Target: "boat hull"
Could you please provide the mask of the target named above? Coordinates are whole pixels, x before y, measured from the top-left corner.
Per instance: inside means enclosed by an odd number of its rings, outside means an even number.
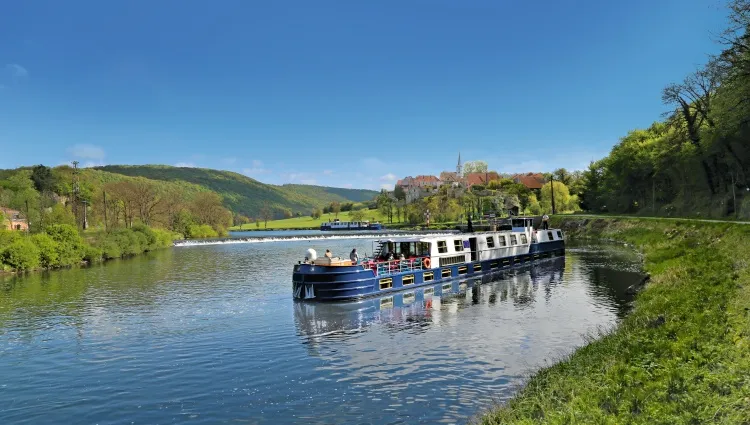
[[[334,227],[323,225],[321,225],[320,230],[323,231],[371,231],[383,230],[384,226],[381,224],[372,224],[367,226],[347,227]]]
[[[485,274],[515,267],[545,258],[564,255],[564,241],[557,240],[548,242],[531,244],[528,253],[512,256],[457,264],[435,268],[409,271],[377,276],[373,270],[364,268],[360,265],[346,266],[323,266],[308,264],[299,264],[294,266],[293,277],[293,293],[295,299],[314,301],[345,301],[392,293],[460,278],[475,277]]]

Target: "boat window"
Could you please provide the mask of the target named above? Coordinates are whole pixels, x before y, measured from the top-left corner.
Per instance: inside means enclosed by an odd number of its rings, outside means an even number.
[[[494,238],[493,236],[489,236],[486,238],[487,242],[487,247],[490,248],[494,248],[495,246],[494,242]]]
[[[518,244],[517,240],[517,236],[512,234],[510,237],[510,245],[516,245]]]
[[[504,235],[499,235],[498,238],[498,245],[501,247],[505,247],[506,245],[506,239]]]
[[[438,248],[438,252],[441,253],[446,253],[447,251],[447,246],[446,241],[439,241],[437,242]]]
[[[552,232],[547,232],[548,238],[551,242],[552,239],[553,241],[554,239]]]
[[[456,252],[461,252],[464,250],[463,246],[463,242],[461,239],[457,239],[455,240],[454,241],[454,247]]]
[[[523,244],[527,244],[528,243],[527,236],[525,234],[521,234],[520,236],[522,245]]]
[[[557,233],[558,238],[561,239],[563,238],[562,235],[561,231],[558,230]]]

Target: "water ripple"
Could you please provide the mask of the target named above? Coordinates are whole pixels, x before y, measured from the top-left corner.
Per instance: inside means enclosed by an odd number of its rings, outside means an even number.
[[[397,294],[391,307],[373,299],[357,303],[315,304],[294,302],[291,298],[291,265],[304,250],[296,240],[257,244],[217,244],[166,251],[105,265],[0,281],[0,424],[86,423],[143,424],[171,422],[277,424],[424,424],[464,422],[479,410],[508,398],[528,372],[584,343],[584,335],[615,324],[628,310],[627,286],[638,280],[636,259],[592,245],[570,250],[566,258],[499,274],[495,280],[484,285],[467,281],[442,293],[439,285],[432,295],[416,289],[414,298],[407,301]],[[331,238],[307,241],[338,252],[367,251],[369,240]]]

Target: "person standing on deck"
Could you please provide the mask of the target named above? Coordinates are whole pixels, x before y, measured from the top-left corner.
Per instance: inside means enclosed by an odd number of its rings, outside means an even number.
[[[351,252],[350,255],[350,260],[351,260],[353,264],[357,264],[359,259],[358,256],[358,254],[355,247]]]
[[[475,230],[473,230],[473,226],[470,215],[468,218],[467,227],[468,232],[471,233]]]
[[[549,216],[545,213],[542,217],[542,226],[545,230],[549,228],[548,222],[549,218]]]

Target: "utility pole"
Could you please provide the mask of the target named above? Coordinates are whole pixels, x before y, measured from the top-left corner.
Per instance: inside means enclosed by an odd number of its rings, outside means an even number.
[[[553,216],[556,212],[555,204],[554,189],[554,174],[552,174],[550,183],[551,189],[551,195],[552,211]]]
[[[73,176],[73,183],[72,206],[75,219],[77,227],[79,224],[79,220],[77,204],[77,199],[79,190],[78,183],[78,169],[77,167],[79,163],[78,161],[71,161],[74,167]]]
[[[26,213],[27,227],[28,228],[27,232],[30,233],[31,231],[31,225],[30,221],[29,208],[28,200],[29,199],[25,200]]]
[[[104,221],[105,233],[107,230],[107,208],[106,195],[106,191],[103,191],[103,199],[104,217]]]
[[[82,201],[83,205],[83,228],[85,231],[88,227],[87,218],[87,207],[88,203],[87,199]]]

